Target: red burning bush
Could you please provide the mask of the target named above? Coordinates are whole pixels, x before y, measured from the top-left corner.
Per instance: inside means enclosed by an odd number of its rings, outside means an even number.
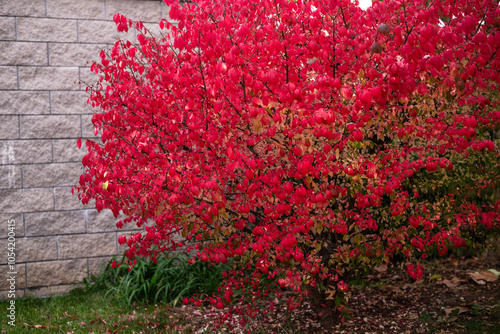
[[[136,29],[139,43],[117,42],[109,54],[101,52],[101,63],[94,63],[91,70],[102,75],[97,85],[89,87],[89,104],[102,110],[92,120],[102,141],[85,141],[89,152],[83,159],[84,171],[77,189],[83,204],[95,198],[97,210],[107,209],[130,216],[123,222],[154,223],[142,232],[119,240],[130,245],[127,256],[153,256],[157,253],[187,245],[199,260],[222,264],[231,259],[234,267],[219,295],[208,300],[219,309],[230,303],[237,291],[250,302],[285,287],[312,296],[315,301],[337,311],[348,288],[346,283],[380,263],[398,259],[406,263],[408,273],[416,280],[423,274],[420,260],[436,253],[442,255],[457,247],[481,248],[488,236],[498,234],[500,165],[498,152],[500,59],[500,12],[497,2],[472,0],[405,1],[387,0],[376,2],[365,13],[349,0],[307,1],[303,0],[205,1],[181,5],[171,2],[170,18],[177,23],[159,22],[165,36],[151,36],[140,22],[133,22],[118,14],[114,17],[118,30]],[[179,233],[185,240],[173,239]]]

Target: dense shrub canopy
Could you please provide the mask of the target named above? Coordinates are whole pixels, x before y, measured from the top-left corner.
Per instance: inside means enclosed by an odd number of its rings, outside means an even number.
[[[498,189],[500,173],[498,146],[500,77],[500,10],[495,0],[377,1],[365,12],[349,0],[310,1],[302,0],[209,0],[180,5],[172,2],[169,21],[160,22],[163,36],[153,36],[139,23],[116,14],[117,30],[137,29],[137,44],[117,42],[109,54],[101,52],[101,62],[93,64],[92,70],[102,76],[97,84],[89,87],[89,103],[102,110],[91,119],[102,141],[85,141],[89,152],[82,161],[85,167],[78,189],[83,204],[95,198],[98,211],[107,208],[130,217],[123,222],[151,223],[143,232],[119,239],[130,246],[127,256],[150,255],[184,245],[195,245],[196,260],[222,263],[232,258],[235,270],[227,278],[221,297],[210,299],[219,307],[229,302],[235,291],[250,283],[246,296],[261,297],[263,279],[277,279],[277,284],[300,292],[312,291],[322,299],[340,298],[348,289],[346,282],[376,265],[396,258],[406,263],[408,272],[415,280],[422,275],[421,260],[432,254],[446,254],[450,248],[482,246],[487,236],[498,232],[500,218]],[[179,233],[183,240],[171,237]],[[241,269],[251,270],[249,277]]]

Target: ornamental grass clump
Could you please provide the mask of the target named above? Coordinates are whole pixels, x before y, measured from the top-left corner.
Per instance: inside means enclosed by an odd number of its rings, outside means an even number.
[[[107,294],[113,294],[128,305],[137,304],[156,304],[160,303],[174,305],[181,302],[183,298],[190,298],[194,296],[211,296],[218,291],[219,286],[222,282],[222,273],[229,269],[229,265],[215,265],[199,262],[192,265],[188,265],[189,257],[185,254],[178,254],[171,256],[158,256],[155,261],[139,258],[131,266],[123,265],[125,258],[120,264],[115,260],[107,264],[99,275],[94,275],[91,280],[86,280],[87,290],[105,290]]]

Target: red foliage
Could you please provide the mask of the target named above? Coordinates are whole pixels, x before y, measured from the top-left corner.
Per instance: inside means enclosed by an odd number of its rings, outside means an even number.
[[[131,258],[190,244],[199,260],[222,264],[232,258],[236,269],[228,275],[220,296],[209,300],[219,308],[230,301],[234,289],[254,298],[264,297],[269,291],[262,288],[263,278],[280,278],[270,288],[287,287],[303,293],[316,286],[323,296],[339,296],[348,291],[347,283],[354,275],[395,257],[407,263],[408,273],[417,280],[423,272],[418,260],[436,252],[442,255],[453,247],[481,247],[488,234],[497,233],[500,221],[498,188],[500,175],[497,132],[499,128],[500,10],[496,1],[468,0],[407,1],[387,0],[376,2],[365,13],[349,0],[307,1],[303,0],[199,1],[181,6],[171,2],[170,18],[178,23],[159,22],[165,36],[151,36],[140,22],[134,23],[117,13],[114,18],[119,31],[136,28],[139,44],[117,42],[109,54],[101,53],[101,62],[93,64],[91,70],[102,75],[98,84],[89,88],[91,105],[102,109],[91,119],[103,142],[85,141],[89,152],[83,159],[85,170],[80,179],[79,196],[83,203],[95,198],[97,210],[111,209],[115,215],[123,212],[140,225],[152,222],[143,232],[119,240],[130,245],[127,255]],[[179,232],[185,240],[171,237]]]

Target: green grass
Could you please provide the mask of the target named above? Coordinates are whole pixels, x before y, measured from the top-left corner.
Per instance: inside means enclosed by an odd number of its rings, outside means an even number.
[[[181,318],[171,318],[164,316],[168,311],[165,306],[136,307],[125,305],[115,296],[109,294],[105,295],[104,291],[87,292],[83,289],[76,289],[66,296],[39,299],[27,298],[16,300],[16,327],[9,326],[4,318],[0,323],[1,333],[31,333],[39,331],[54,333],[140,333],[193,333],[189,331],[178,331],[174,329],[166,329],[179,325],[184,325]],[[6,310],[7,302],[0,302],[0,309]],[[30,326],[43,326],[40,330]]]
[[[6,319],[0,320],[0,333],[76,333],[136,333],[193,334],[198,329],[211,325],[205,333],[211,333],[215,330],[213,326],[215,318],[199,316],[197,321],[206,321],[201,323],[191,323],[188,317],[193,309],[183,309],[163,305],[135,306],[124,305],[123,301],[115,295],[106,295],[104,290],[90,292],[82,288],[71,291],[70,295],[47,298],[23,298],[16,300],[16,327],[8,326]],[[282,315],[282,325],[273,331],[280,334],[304,334],[298,331],[288,315]],[[251,333],[260,334],[270,333],[269,329],[257,328]],[[0,303],[0,309],[4,309],[8,306],[6,301]]]
[[[160,256],[156,263],[142,259],[130,270],[126,264],[113,269],[111,261],[102,267],[100,275],[85,280],[85,287],[73,290],[69,295],[49,298],[23,298],[16,300],[16,327],[11,327],[6,319],[0,321],[0,333],[31,333],[39,331],[54,333],[146,333],[189,334],[194,333],[196,329],[210,325],[206,332],[212,332],[215,318],[208,318],[199,314],[198,320],[189,319],[194,309],[175,307],[183,297],[190,297],[194,294],[209,295],[216,292],[222,280],[222,272],[229,269],[229,265],[212,265],[207,263],[197,262],[193,265],[188,265],[188,257],[184,254],[178,254],[172,257]],[[299,333],[287,315],[278,333]],[[0,310],[8,308],[8,300],[0,303]],[[267,333],[267,330],[258,328],[253,333]]]
[[[16,300],[16,324],[14,328],[9,325],[7,318],[0,321],[0,333],[31,333],[35,330],[41,330],[57,333],[119,333],[123,332],[130,333],[138,332],[149,333],[192,333],[183,322],[182,316],[175,315],[166,305],[176,306],[183,297],[190,297],[196,294],[211,295],[216,292],[222,280],[222,272],[229,269],[228,265],[211,265],[197,261],[194,265],[188,265],[188,258],[186,254],[177,254],[173,256],[160,256],[156,262],[140,259],[130,270],[126,264],[113,269],[111,262],[103,266],[100,274],[84,281],[86,287],[73,290],[69,295],[49,298],[24,298]],[[7,300],[0,303],[0,310],[8,307]],[[180,324],[184,330],[166,329]]]

